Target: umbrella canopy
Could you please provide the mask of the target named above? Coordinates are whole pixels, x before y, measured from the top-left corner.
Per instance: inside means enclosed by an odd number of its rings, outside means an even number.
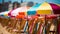
[[[39,4],[34,5],[36,6],[32,6],[29,10],[28,8],[27,14],[30,15],[35,15],[36,13],[37,8],[41,5]]]
[[[30,8],[28,7],[24,6],[26,7],[20,7],[10,12],[11,16],[15,16],[19,15],[23,13],[25,13],[26,16],[26,11]]]
[[[0,16],[8,16],[8,13],[11,11],[4,11],[6,12],[2,12],[1,11]]]
[[[40,14],[52,14],[52,9],[48,3],[45,3],[41,4],[41,6],[37,9],[37,13]]]
[[[23,6],[25,7],[20,7],[14,10],[9,13],[11,17],[15,17],[19,19],[20,18],[25,18],[23,17],[27,16],[27,10],[31,7]]]
[[[4,11],[6,12],[1,12],[0,15],[0,17],[5,18],[10,18],[8,15],[8,13],[11,11]]]
[[[60,14],[60,6],[59,6],[55,4],[50,3],[51,6],[53,10],[54,15],[55,14]]]
[[[44,15],[53,14],[60,14],[59,10],[60,12],[60,6],[59,6],[55,4],[44,2],[44,3],[37,5],[39,6],[34,6],[28,10],[27,14],[30,15],[34,15],[39,14],[42,15],[40,14]],[[37,8],[36,9],[36,7],[37,7]]]
[[[45,2],[42,4],[41,5],[37,10],[37,14],[60,14],[60,6],[59,6],[55,4]]]

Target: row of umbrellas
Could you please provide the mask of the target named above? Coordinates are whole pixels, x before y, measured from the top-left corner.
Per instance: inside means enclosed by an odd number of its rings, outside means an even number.
[[[31,15],[29,16],[33,15],[37,15],[38,14],[43,15],[47,15],[56,14],[60,14],[60,6],[59,6],[56,4],[44,2],[45,3],[39,4],[37,4],[31,7],[23,6],[25,7],[20,7],[14,10],[10,11],[1,12],[0,15],[9,16],[13,16],[18,18],[22,17],[23,19],[23,17],[29,15],[27,16]]]

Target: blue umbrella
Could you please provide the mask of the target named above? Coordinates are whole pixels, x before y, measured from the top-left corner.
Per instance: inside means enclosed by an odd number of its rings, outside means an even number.
[[[36,9],[42,4],[35,4],[37,5],[33,6],[29,9],[28,8],[27,15],[35,15],[36,13]]]

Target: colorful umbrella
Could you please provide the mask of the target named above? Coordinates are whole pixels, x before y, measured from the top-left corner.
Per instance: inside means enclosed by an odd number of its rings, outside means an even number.
[[[29,9],[27,13],[29,15],[34,14],[32,15],[38,14],[42,15],[41,14],[47,15],[45,14],[60,14],[59,10],[60,12],[60,6],[59,6],[55,4],[45,2],[41,4],[34,10],[32,10],[36,7],[32,7],[32,9]],[[34,12],[34,13],[33,14],[33,12]]]
[[[8,16],[8,13],[11,11],[4,11],[6,12],[2,12],[1,11],[0,16]]]
[[[27,14],[30,15],[35,15],[36,13],[37,8],[41,5],[39,4],[34,5],[36,6],[32,6],[29,10],[28,8]]]
[[[1,12],[0,15],[0,17],[5,18],[10,18],[8,15],[8,13],[11,11],[4,11],[6,12]]]
[[[27,15],[26,13],[28,13],[26,11],[30,8],[28,7],[24,6],[26,7],[20,7],[10,12],[11,16],[15,16],[24,14]]]
[[[37,13],[40,14],[60,14],[59,10],[60,12],[60,6],[59,6],[55,4],[45,2],[42,4],[41,5],[37,10]]]

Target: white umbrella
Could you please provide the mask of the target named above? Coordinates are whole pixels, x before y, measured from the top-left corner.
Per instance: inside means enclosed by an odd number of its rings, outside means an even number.
[[[8,16],[8,13],[11,11],[4,11],[6,12],[1,12],[0,15]]]
[[[18,12],[25,12],[26,15],[28,8],[29,7],[24,6],[26,7],[20,7],[12,11],[11,14],[12,16],[16,16],[20,13]]]

